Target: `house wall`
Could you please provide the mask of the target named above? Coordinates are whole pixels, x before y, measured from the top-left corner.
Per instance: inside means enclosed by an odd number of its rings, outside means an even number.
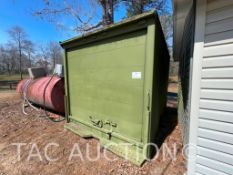
[[[189,143],[194,145],[197,149],[189,149],[188,170],[188,175],[196,174],[217,175],[233,174],[233,1],[229,0],[197,0],[196,15],[195,42],[194,46],[191,99],[190,126]]]
[[[185,18],[186,20],[189,13],[193,3],[193,0],[173,0],[173,21],[174,19],[173,26],[173,58],[175,61],[179,61],[181,59],[180,56],[180,52],[182,52],[182,43],[183,41],[182,37],[185,32],[184,30],[184,26],[186,26]]]
[[[194,38],[195,18],[195,2],[191,7],[185,20],[184,30],[183,37],[181,45],[179,69],[179,79],[178,83],[179,89],[178,95],[179,93],[178,110],[179,122],[181,127],[181,131],[184,144],[188,144],[189,131],[189,127],[190,119],[189,115],[190,111],[190,100],[189,96],[190,92],[190,74],[191,74],[190,70],[192,59],[193,54]]]

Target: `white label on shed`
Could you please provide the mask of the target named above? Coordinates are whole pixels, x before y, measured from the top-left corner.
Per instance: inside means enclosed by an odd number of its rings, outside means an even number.
[[[141,79],[141,72],[132,72],[132,79]]]

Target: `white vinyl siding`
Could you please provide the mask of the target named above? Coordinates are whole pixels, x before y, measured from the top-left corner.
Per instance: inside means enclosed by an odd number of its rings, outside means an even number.
[[[229,6],[232,5],[233,5],[233,1],[231,0],[208,0],[208,4],[206,8],[207,14],[208,14],[213,11],[224,9]],[[208,20],[208,15],[207,18]]]
[[[205,45],[206,47],[208,46],[217,45],[231,43],[233,42],[233,32],[231,29],[230,31],[226,31],[221,33],[222,32],[218,33],[210,34],[205,36],[205,43],[206,41]]]
[[[233,144],[233,135],[228,133],[220,132],[221,131],[212,130],[204,128],[199,128],[198,131],[198,137],[218,141],[220,142],[229,144],[231,147]]]
[[[200,111],[199,118],[202,119],[206,119],[219,121],[226,122],[231,123],[229,124],[233,123],[233,114],[232,112],[220,111],[213,110],[207,109],[200,109]],[[231,129],[232,131],[232,128]]]
[[[207,59],[203,59],[202,67],[207,69],[208,68],[213,68],[228,67],[233,67],[233,55],[229,55],[225,56],[222,56],[214,57]]]
[[[204,39],[203,56],[200,58],[202,62],[201,65],[200,86],[194,91],[199,91],[198,118],[196,142],[197,148],[195,166],[194,170],[188,172],[196,172],[192,174],[215,175],[233,175],[233,0],[207,0],[206,9]]]
[[[225,164],[215,160],[210,159],[205,157],[199,156],[197,156],[197,163],[202,165],[204,164],[208,167],[217,171],[218,171],[225,173],[230,174],[233,172],[233,167],[231,165]]]
[[[201,88],[216,89],[226,89],[233,90],[233,79],[202,79],[201,82]]]

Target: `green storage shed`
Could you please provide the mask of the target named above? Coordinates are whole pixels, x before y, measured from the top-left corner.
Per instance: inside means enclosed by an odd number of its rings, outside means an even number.
[[[169,54],[159,20],[158,15],[153,11],[126,20],[91,33],[62,42],[61,45],[65,50],[65,98],[67,123],[64,127],[83,137],[94,137],[100,140],[103,145],[107,145],[108,149],[122,157],[125,157],[125,146],[121,143],[127,143],[129,150],[128,159],[132,162],[138,165],[142,164],[146,158],[152,158],[154,151],[153,146],[145,146],[149,143],[155,142],[160,117],[166,106],[166,100],[168,80],[169,64]]]

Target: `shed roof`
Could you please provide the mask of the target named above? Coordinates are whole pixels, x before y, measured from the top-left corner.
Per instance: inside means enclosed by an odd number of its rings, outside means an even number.
[[[128,18],[117,23],[112,24],[107,26],[94,31],[89,32],[82,35],[77,36],[67,40],[60,42],[61,46],[64,47],[64,46],[73,42],[78,41],[81,39],[85,38],[102,33],[103,32],[111,30],[122,26],[125,25],[139,21],[142,19],[149,18],[154,16],[154,18],[157,14],[155,10],[154,10],[138,15],[136,15],[132,17]]]

